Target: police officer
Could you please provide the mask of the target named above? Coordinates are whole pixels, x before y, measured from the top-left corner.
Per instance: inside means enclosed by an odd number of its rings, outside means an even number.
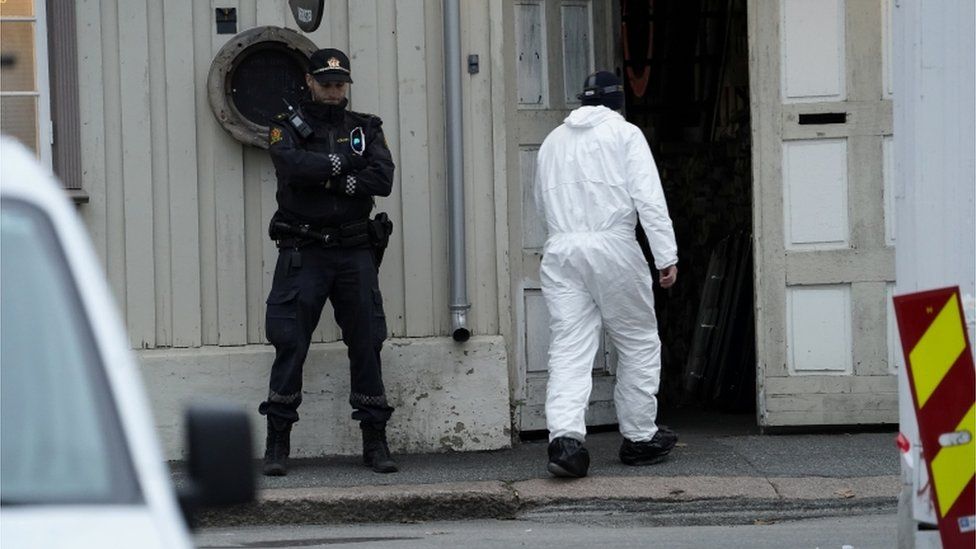
[[[381,372],[380,351],[387,334],[378,279],[377,240],[389,236],[369,218],[376,196],[389,196],[395,168],[377,116],[347,110],[347,91],[352,81],[348,56],[338,49],[324,49],[313,52],[306,80],[311,98],[273,119],[269,127],[269,149],[277,175],[277,209],[269,230],[279,249],[272,287],[267,300],[266,335],[277,351],[271,370],[269,395],[258,410],[268,417],[264,475],[285,476],[290,448],[290,431],[302,399],[302,370],[312,336],[327,298],[331,301],[350,360],[352,418],[361,422],[364,463],[378,473],[398,471],[388,449],[385,426],[393,411],[386,398]]]

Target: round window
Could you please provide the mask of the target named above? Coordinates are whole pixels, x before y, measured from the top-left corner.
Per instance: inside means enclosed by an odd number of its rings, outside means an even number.
[[[307,94],[306,75],[310,54],[317,48],[310,40],[294,30],[270,26],[247,29],[228,41],[213,60],[207,83],[211,108],[218,122],[236,139],[246,144],[266,149],[268,128],[271,117],[286,110],[286,102],[296,106]]]

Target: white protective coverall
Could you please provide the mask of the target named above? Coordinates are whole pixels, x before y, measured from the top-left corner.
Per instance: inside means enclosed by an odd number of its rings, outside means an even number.
[[[656,432],[657,394],[660,377],[660,346],[654,304],[651,274],[634,234],[638,213],[659,271],[677,263],[677,245],[656,166],[642,131],[605,106],[583,106],[573,111],[562,124],[548,135],[538,153],[534,198],[548,231],[541,266],[542,289],[551,318],[546,414],[550,440],[563,436],[583,441],[586,431],[584,416],[592,386],[592,367],[601,334],[601,319],[619,356],[614,397],[621,435],[632,441],[649,441]]]

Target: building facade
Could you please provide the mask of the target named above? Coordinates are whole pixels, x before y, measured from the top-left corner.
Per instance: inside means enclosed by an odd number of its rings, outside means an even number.
[[[462,62],[463,175],[470,341],[458,344],[450,336],[446,152],[444,9],[441,0],[326,1],[322,26],[306,36],[318,46],[348,51],[353,69],[350,108],[380,115],[397,167],[393,194],[376,202],[396,224],[380,275],[391,339],[382,352],[389,399],[397,409],[391,424],[391,444],[403,451],[481,450],[508,446],[517,432],[542,429],[548,320],[539,289],[538,268],[544,234],[530,202],[535,149],[577,103],[575,95],[587,72],[615,67],[628,81],[628,118],[642,126],[657,156],[681,147],[653,122],[663,109],[637,101],[668,90],[654,88],[677,58],[702,92],[707,121],[674,123],[687,142],[702,144],[732,125],[732,105],[749,116],[739,135],[751,167],[740,178],[747,186],[738,196],[754,256],[746,268],[751,323],[748,396],[761,427],[897,422],[897,364],[889,303],[894,281],[894,230],[890,178],[892,123],[890,24],[893,0],[775,0],[671,2],[592,0],[492,0],[459,2]],[[277,252],[265,231],[274,206],[274,171],[266,151],[236,142],[215,120],[205,89],[213,58],[234,34],[217,24],[217,14],[233,8],[235,33],[263,25],[298,29],[285,0],[47,0],[23,0],[33,8],[36,59],[52,60],[63,85],[37,80],[37,102],[77,118],[76,138],[55,126],[53,150],[43,130],[34,145],[66,181],[77,181],[75,196],[126,319],[133,347],[139,355],[169,458],[182,453],[180,409],[192,400],[228,399],[254,410],[265,395],[273,351],[264,338],[264,310]],[[302,419],[294,434],[298,455],[354,453],[359,440],[348,407],[348,374],[344,348],[327,306],[306,366]],[[594,362],[594,392],[588,417],[592,424],[612,423],[613,350],[608,344]],[[675,218],[703,192],[709,209],[721,209],[721,180],[714,190],[670,183],[671,164],[660,162]],[[694,325],[701,291],[678,316],[664,320]],[[692,262],[681,283],[701,287],[707,272]],[[701,44],[683,45],[678,24],[700,29]],[[54,158],[59,147],[73,152],[76,164]],[[676,349],[670,356],[680,374],[686,357]],[[76,90],[75,100],[51,97],[61,89]],[[647,45],[646,57],[632,46],[638,33]],[[48,34],[50,26],[70,26],[75,33]],[[679,52],[714,47],[717,55]],[[469,55],[478,55],[478,69],[468,69]],[[719,58],[710,69],[696,59]],[[66,37],[68,54],[54,54]],[[51,116],[39,107],[37,121]],[[674,338],[691,341],[691,331]]]

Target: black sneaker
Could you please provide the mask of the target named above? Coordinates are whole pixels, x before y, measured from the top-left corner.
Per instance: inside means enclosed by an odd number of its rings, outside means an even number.
[[[547,465],[547,470],[556,477],[577,478],[586,477],[590,461],[589,453],[578,440],[566,437],[558,437],[551,441],[548,447],[548,453],[549,461]]]
[[[678,438],[676,434],[666,427],[661,426],[650,441],[636,442],[624,439],[619,452],[619,458],[625,464],[635,466],[643,466],[655,464],[664,461],[677,442]]]

